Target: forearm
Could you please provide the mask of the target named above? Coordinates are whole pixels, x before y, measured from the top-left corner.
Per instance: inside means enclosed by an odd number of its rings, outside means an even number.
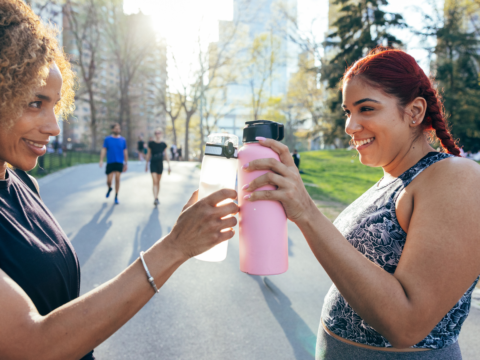
[[[126,150],[128,149],[124,150],[124,164],[127,164],[128,162],[128,150]]]
[[[369,260],[351,245],[331,222],[317,209],[313,209],[309,218],[297,224],[301,230],[315,256],[332,280],[342,295],[357,313],[368,323],[395,345],[402,346],[405,341],[397,336],[408,327],[414,316],[411,304],[400,282],[393,276]]]
[[[48,354],[45,358],[52,359],[79,359],[100,344],[115,332],[139,311],[151,298],[155,293],[148,281],[142,262],[138,259],[115,278],[92,291],[69,303],[68,303],[36,322],[36,343],[37,353]],[[158,288],[162,286],[178,267],[186,260],[175,253],[163,241],[158,243],[145,253],[145,260]],[[29,339],[30,344],[33,339]]]
[[[104,148],[103,147],[100,153],[100,162],[101,164],[104,160],[104,158],[106,154],[106,149]]]

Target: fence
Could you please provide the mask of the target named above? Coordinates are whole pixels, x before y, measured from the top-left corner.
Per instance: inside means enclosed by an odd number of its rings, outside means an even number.
[[[29,172],[33,176],[40,177],[61,169],[79,164],[99,162],[100,156],[100,152],[88,151],[68,151],[61,153],[48,153],[40,157],[39,157],[37,166]]]

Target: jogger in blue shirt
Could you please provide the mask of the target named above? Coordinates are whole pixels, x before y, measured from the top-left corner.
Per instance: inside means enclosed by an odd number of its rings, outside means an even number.
[[[119,204],[118,198],[118,194],[120,186],[120,177],[121,173],[127,171],[128,154],[126,140],[120,135],[121,131],[121,127],[117,122],[111,126],[112,134],[106,137],[100,155],[100,167],[103,167],[103,160],[106,153],[107,157],[107,164],[106,169],[108,190],[106,196],[108,198],[112,190],[112,180],[115,175],[115,204]]]

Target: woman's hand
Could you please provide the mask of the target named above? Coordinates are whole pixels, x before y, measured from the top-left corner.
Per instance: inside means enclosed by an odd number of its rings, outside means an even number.
[[[243,171],[270,170],[274,173],[268,173],[260,176],[250,183],[245,190],[253,193],[246,195],[245,199],[250,201],[265,200],[276,200],[281,202],[285,210],[287,217],[292,221],[297,223],[313,212],[311,211],[312,206],[317,209],[306,190],[300,175],[287,146],[277,141],[270,139],[264,140],[259,140],[260,145],[270,148],[279,154],[280,162],[271,158],[255,160],[243,166]],[[257,189],[266,185],[272,185],[277,187],[277,190],[255,191]]]
[[[185,206],[171,232],[172,237],[165,238],[174,249],[179,252],[182,257],[187,259],[200,254],[206,251],[215,245],[221,242],[232,238],[235,232],[232,228],[238,223],[235,217],[224,218],[229,215],[235,215],[238,211],[238,206],[233,202],[229,202],[220,206],[216,205],[227,199],[236,199],[237,195],[236,190],[224,189],[211,194],[197,202],[198,196],[198,190],[194,192],[192,196]]]

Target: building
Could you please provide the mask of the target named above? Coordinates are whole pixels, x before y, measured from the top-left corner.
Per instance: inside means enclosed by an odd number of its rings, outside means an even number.
[[[65,49],[72,57],[73,69],[78,73],[79,87],[77,93],[76,109],[74,115],[65,126],[64,141],[68,147],[88,148],[97,150],[102,146],[103,138],[110,133],[111,124],[117,122],[122,123],[122,132],[126,138],[130,149],[134,152],[137,135],[148,137],[156,127],[165,127],[165,114],[162,107],[157,106],[159,95],[166,90],[166,47],[164,41],[158,40],[148,16],[141,14],[126,15],[117,25],[126,28],[124,35],[132,38],[121,38],[122,52],[116,52],[112,48],[112,41],[103,22],[88,24],[91,9],[86,5],[74,5],[73,9],[68,9],[64,11],[76,11],[75,15],[89,25],[77,30],[69,23],[73,16],[64,16],[64,37]],[[147,39],[152,43],[145,44],[145,55],[139,59],[134,56],[139,49],[138,44]],[[87,86],[88,71],[94,70],[92,81],[93,102]],[[122,4],[118,3],[118,12],[123,14]],[[95,121],[92,121],[92,111],[95,111]],[[129,87],[123,91],[123,100],[121,86]],[[125,109],[122,122],[121,110]],[[82,30],[82,34],[74,33]],[[121,31],[117,28],[113,31]],[[107,30],[112,31],[113,27]]]
[[[134,77],[130,87],[130,114],[133,127],[130,142],[135,142],[138,136],[142,136],[145,141],[154,136],[154,130],[161,127],[165,133],[166,123],[166,116],[165,111],[159,100],[165,98],[166,87],[167,83],[167,69],[166,40],[158,36],[151,25],[151,18],[141,13],[129,15],[131,26],[137,27],[137,36],[142,39],[152,39],[151,47],[138,69],[138,74]],[[130,147],[132,150],[137,147],[132,143]]]

